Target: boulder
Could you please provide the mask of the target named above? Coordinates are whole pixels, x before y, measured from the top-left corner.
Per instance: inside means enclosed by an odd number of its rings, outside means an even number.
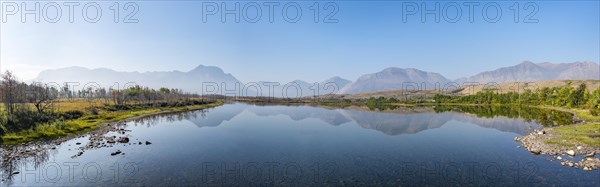
[[[594,157],[595,153],[596,152],[592,152],[590,153],[585,155],[585,157]]]
[[[540,149],[536,147],[532,148],[530,150],[531,153],[536,154],[540,154],[541,153],[541,149]]]
[[[122,143],[128,143],[129,142],[129,138],[127,137],[122,137],[118,139],[117,142]]]

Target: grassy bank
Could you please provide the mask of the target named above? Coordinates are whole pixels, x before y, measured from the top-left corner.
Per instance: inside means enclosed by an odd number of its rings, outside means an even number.
[[[73,120],[59,120],[48,123],[38,125],[35,129],[30,129],[14,133],[7,133],[1,137],[4,144],[15,144],[33,141],[53,139],[64,137],[73,136],[98,129],[103,123],[115,122],[136,117],[172,112],[195,110],[219,106],[223,104],[222,102],[214,102],[212,103],[183,106],[169,107],[132,107],[131,109],[114,111],[103,108],[99,108],[97,112],[84,112],[82,116]],[[77,100],[73,100],[69,101],[61,101],[61,110],[67,111],[78,110],[84,110],[88,104]]]
[[[545,107],[547,108],[573,113],[577,117],[583,120],[582,122],[576,124],[556,127],[550,128],[546,130],[548,134],[557,135],[550,139],[545,141],[545,143],[566,146],[586,145],[591,146],[600,146],[600,116],[595,116],[591,114],[590,110],[584,109],[574,109],[551,107]]]

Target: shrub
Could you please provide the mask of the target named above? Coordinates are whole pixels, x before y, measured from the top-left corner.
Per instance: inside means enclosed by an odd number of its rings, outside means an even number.
[[[89,112],[93,115],[98,115],[99,111],[99,109],[95,107],[92,107],[88,108]]]
[[[599,116],[600,112],[600,109],[596,108],[592,108],[591,110],[590,108],[590,114],[593,116]]]
[[[60,115],[64,120],[68,120],[77,119],[83,116],[84,113],[82,111],[76,110],[70,110],[72,111],[67,111],[60,114]]]
[[[19,131],[24,129],[28,129],[35,128],[36,125],[40,123],[45,123],[49,122],[53,120],[53,115],[50,113],[44,113],[46,112],[41,113],[36,111],[29,110],[24,108],[19,108],[14,111],[12,118],[9,118],[6,120],[5,127],[9,131],[14,132]]]

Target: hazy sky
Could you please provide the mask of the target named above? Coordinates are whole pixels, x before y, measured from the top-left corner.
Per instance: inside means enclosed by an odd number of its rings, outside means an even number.
[[[33,79],[41,70],[73,66],[80,66],[92,68],[104,67],[122,71],[187,71],[201,64],[217,66],[245,82],[265,80],[278,81],[288,81],[299,79],[309,81],[320,81],[335,75],[354,80],[362,74],[376,72],[388,67],[416,68],[427,71],[437,72],[451,79],[472,75],[479,72],[517,64],[523,61],[565,63],[580,61],[599,61],[600,51],[599,1],[557,1],[528,4],[519,1],[519,23],[514,23],[514,1],[500,1],[501,15],[496,23],[487,22],[483,18],[494,19],[496,12],[493,6],[488,6],[487,17],[483,15],[483,7],[492,1],[482,2],[475,6],[473,15],[469,15],[469,8],[461,2],[441,1],[439,10],[447,10],[442,12],[439,23],[435,23],[435,15],[427,15],[424,24],[419,11],[414,15],[402,16],[409,13],[414,4],[388,1],[371,2],[367,1],[348,1],[331,4],[319,0],[319,23],[314,23],[314,1],[297,1],[303,13],[296,23],[289,23],[283,18],[294,19],[296,12],[292,3],[288,5],[287,17],[281,14],[286,2],[274,7],[273,23],[269,23],[269,6],[264,5],[264,1],[240,1],[241,16],[240,23],[236,23],[234,15],[226,15],[225,24],[221,20],[220,11],[211,16],[212,5],[224,5],[233,10],[236,1],[215,1],[211,2],[189,1],[139,1],[125,9],[124,2],[119,3],[119,23],[114,23],[113,1],[98,1],[102,13],[99,21],[95,23],[85,22],[84,17],[93,20],[96,14],[94,6],[87,6],[87,17],[82,13],[85,1],[74,7],[73,23],[69,23],[69,7],[61,2],[57,4],[40,3],[41,14],[40,23],[35,22],[35,15],[25,15],[26,23],[21,23],[21,12],[14,13],[13,8],[23,9],[21,2],[2,1],[0,29],[0,62],[2,70],[10,69],[23,79]],[[122,23],[124,19],[135,7],[139,9],[133,17],[139,23]],[[323,23],[323,19],[333,11],[336,6],[338,10],[333,17],[338,23]],[[61,16],[57,23],[50,23],[56,15],[56,5],[61,6]],[[250,23],[256,14],[256,4],[261,8],[261,18],[255,23]],[[522,22],[537,6],[537,11],[529,21],[539,20],[535,23]],[[457,20],[451,20],[457,15],[455,4],[461,8],[461,17]],[[436,3],[428,2],[425,7],[432,10]],[[27,1],[26,6],[35,6],[34,2]],[[408,9],[403,11],[403,4]]]

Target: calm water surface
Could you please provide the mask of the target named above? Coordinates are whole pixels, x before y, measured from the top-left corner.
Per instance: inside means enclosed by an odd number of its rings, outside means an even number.
[[[489,118],[451,110],[436,113],[433,109],[414,109],[406,108],[383,112],[376,112],[363,109],[337,109],[306,106],[260,106],[238,103],[234,103],[211,109],[149,118],[143,120],[128,122],[123,128],[130,131],[121,134],[114,132],[108,133],[117,137],[128,136],[133,144],[117,144],[113,146],[87,150],[80,156],[76,156],[79,148],[89,141],[87,136],[70,140],[57,146],[51,145],[33,157],[19,160],[2,161],[2,186],[78,186],[135,185],[139,186],[172,185],[227,186],[233,185],[254,186],[300,186],[313,185],[352,186],[364,185],[407,186],[439,185],[448,186],[486,186],[490,185],[511,186],[600,186],[600,172],[564,167],[557,162],[548,162],[548,156],[531,155],[512,139],[542,127],[539,122],[518,118],[511,118],[498,116]],[[15,148],[3,147],[3,156]],[[110,156],[118,149],[125,154]],[[153,143],[145,146],[145,140]]]

